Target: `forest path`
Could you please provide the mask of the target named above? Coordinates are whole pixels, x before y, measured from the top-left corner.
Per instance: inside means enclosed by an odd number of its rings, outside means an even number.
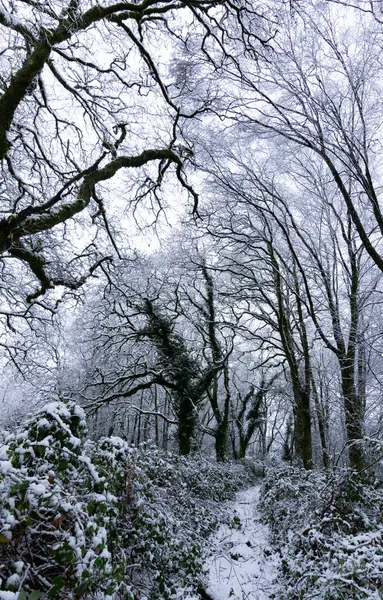
[[[268,600],[272,594],[276,592],[276,584],[278,567],[280,559],[273,551],[269,542],[269,528],[261,523],[258,505],[260,493],[260,484],[236,494],[236,498],[230,505],[240,521],[239,527],[232,527],[223,524],[212,539],[212,553],[208,560],[208,582],[207,593],[213,600]]]

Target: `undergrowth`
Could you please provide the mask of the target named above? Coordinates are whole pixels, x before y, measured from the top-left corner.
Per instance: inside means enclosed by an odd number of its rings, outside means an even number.
[[[280,598],[284,600],[301,600],[314,598],[320,600],[383,599],[383,492],[382,481],[371,476],[359,476],[347,470],[327,474],[294,468],[268,470],[263,487],[261,510],[265,521],[270,525],[274,543],[279,549],[282,556],[281,590]]]
[[[208,461],[199,456],[183,458],[165,454],[154,448],[133,449],[119,437],[105,438],[96,443],[87,439],[86,421],[82,409],[73,403],[54,402],[48,405],[20,431],[11,435],[0,449],[0,600],[59,598],[97,600],[166,600],[187,597],[196,591],[202,579],[206,539],[224,515],[217,502],[232,498],[235,492],[253,481],[257,468],[236,464],[222,465]]]

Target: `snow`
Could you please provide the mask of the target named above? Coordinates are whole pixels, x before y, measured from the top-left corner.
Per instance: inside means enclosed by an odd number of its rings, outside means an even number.
[[[9,587],[18,585],[20,581],[20,576],[16,573],[14,573],[7,579],[6,584]]]
[[[212,553],[208,561],[208,584],[207,591],[211,597],[217,600],[266,600],[276,593],[276,582],[280,559],[274,552],[269,543],[269,527],[261,523],[258,508],[260,486],[258,485],[238,493],[231,507],[240,521],[239,525],[235,526],[236,518],[231,525],[222,525],[212,540]]]
[[[16,569],[17,573],[21,573],[25,563],[22,561],[17,561],[13,563]]]
[[[91,460],[88,456],[84,455],[81,455],[77,458],[88,467],[90,475],[97,484],[101,481],[99,476]]]
[[[29,489],[30,493],[37,496],[41,496],[45,494],[47,491],[47,489],[45,485],[41,483],[36,483],[32,482],[29,487]]]
[[[0,455],[0,474],[7,475],[5,474],[10,473],[14,470],[10,461],[6,459],[3,459]]]
[[[20,25],[22,24],[16,16],[14,12],[12,13],[8,12],[3,5],[1,3],[0,8],[1,12],[4,19],[8,26],[13,27]]]

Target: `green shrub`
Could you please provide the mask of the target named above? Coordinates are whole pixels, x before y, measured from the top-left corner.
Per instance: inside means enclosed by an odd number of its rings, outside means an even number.
[[[10,437],[8,447],[2,447],[0,457],[0,499],[1,589],[15,592],[22,588],[27,592],[42,591],[49,598],[68,595],[79,597],[101,591],[107,595],[115,590],[112,558],[109,549],[108,529],[118,516],[116,502],[111,502],[107,482],[99,473],[85,451],[86,424],[83,411],[73,403],[57,403],[48,404],[42,413],[32,419],[24,430]]]
[[[221,465],[209,462],[198,456],[183,458],[167,455],[154,448],[133,449],[119,437],[104,438],[97,443],[86,440],[86,424],[83,410],[73,403],[54,402],[48,405],[19,432],[8,436],[6,444],[0,447],[0,600],[17,600],[42,598],[61,598],[117,600],[122,599],[172,600],[184,598],[196,592],[202,577],[206,539],[224,515],[217,502],[233,497],[235,491],[247,485],[254,475],[253,471],[237,464]]]
[[[352,598],[377,600],[383,598],[383,495],[381,482],[359,477],[351,472],[343,471],[331,474],[289,468],[281,470],[270,470],[265,479],[261,506],[264,519],[270,524],[274,539],[282,555],[281,600],[296,600],[315,598],[322,600],[348,600]]]

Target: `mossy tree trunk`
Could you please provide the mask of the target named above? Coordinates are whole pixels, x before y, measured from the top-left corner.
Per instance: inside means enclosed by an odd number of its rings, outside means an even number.
[[[148,338],[156,348],[159,358],[159,365],[163,371],[162,385],[167,389],[173,401],[178,421],[178,439],[179,451],[181,455],[189,455],[193,448],[193,443],[196,437],[196,430],[198,409],[202,400],[208,393],[216,377],[218,367],[210,364],[207,369],[202,369],[197,360],[193,357],[182,336],[174,331],[174,324],[170,319],[160,313],[151,300],[145,299],[143,311],[147,319],[147,327],[140,330],[139,335]],[[228,419],[225,425],[227,429]]]

